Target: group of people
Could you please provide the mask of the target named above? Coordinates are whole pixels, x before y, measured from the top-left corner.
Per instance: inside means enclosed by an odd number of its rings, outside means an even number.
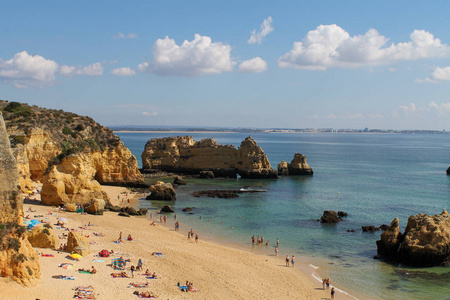
[[[322,280],[323,290],[327,289],[328,291],[329,287],[330,289],[331,283],[329,278],[325,278],[323,279]],[[330,295],[331,293],[331,299],[334,300],[335,290],[333,286],[331,289]]]
[[[122,231],[121,233],[120,231],[119,237],[117,241],[117,243],[123,243]],[[126,240],[131,241],[133,240],[133,236],[132,238],[131,234],[129,234],[126,239]]]
[[[189,232],[188,230],[188,240],[194,239],[194,231],[192,228]],[[195,242],[199,243],[198,242],[199,236],[197,235],[199,234],[195,234]]]
[[[292,267],[296,266],[295,265],[295,257],[293,254],[290,260],[289,255],[286,255],[285,261],[286,263],[286,265],[288,268],[291,262]]]
[[[259,246],[264,244],[264,241],[265,241],[263,236],[259,237],[258,235],[255,241],[255,239],[254,234],[251,238],[252,242],[252,245],[255,245],[255,243]],[[269,240],[265,242],[265,245],[268,246],[269,246],[270,241]],[[278,247],[279,243],[279,239],[277,237],[276,247]]]
[[[78,272],[85,272],[93,274],[96,274],[97,272],[97,271],[94,266],[90,267],[93,269],[83,269],[85,268],[78,269]]]
[[[195,292],[199,290],[195,288],[194,287],[194,286],[192,282],[186,281],[186,282],[185,286],[181,286],[179,282],[177,285],[182,291],[187,292]]]

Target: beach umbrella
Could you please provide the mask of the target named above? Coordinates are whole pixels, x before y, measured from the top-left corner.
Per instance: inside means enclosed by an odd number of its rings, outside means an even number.
[[[65,218],[63,217],[62,217],[58,219],[60,220],[58,221],[65,223],[69,221]]]
[[[58,266],[61,267],[65,269],[73,269],[75,268],[73,264],[67,263],[63,263]]]
[[[83,257],[79,254],[77,253],[72,253],[72,254],[68,256],[71,258],[77,260]]]
[[[103,250],[99,252],[99,256],[102,257],[108,257],[110,256],[110,252],[107,250]]]

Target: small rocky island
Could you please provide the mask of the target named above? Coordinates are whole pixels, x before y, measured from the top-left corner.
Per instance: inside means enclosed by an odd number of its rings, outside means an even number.
[[[177,137],[155,138],[148,141],[141,156],[142,158],[144,172],[150,172],[156,170],[178,173],[196,175],[200,175],[205,178],[220,177],[236,178],[239,174],[240,178],[263,179],[277,178],[280,173],[280,165],[277,171],[273,169],[266,155],[261,147],[257,145],[256,141],[249,137],[242,141],[238,149],[231,145],[220,145],[212,138],[208,138],[195,142],[191,136],[184,136],[182,137]],[[288,172],[284,172],[280,175],[313,175],[312,169],[307,165],[305,156],[297,153],[290,164],[285,167]]]
[[[415,216],[409,216],[407,225],[403,234],[400,232],[399,219],[395,218],[392,222],[387,230],[381,235],[381,239],[377,243],[377,251],[380,256],[396,262],[400,262],[406,265],[421,267],[437,266],[441,265],[450,266],[450,215],[444,210],[441,214],[432,216],[424,214],[419,214]]]

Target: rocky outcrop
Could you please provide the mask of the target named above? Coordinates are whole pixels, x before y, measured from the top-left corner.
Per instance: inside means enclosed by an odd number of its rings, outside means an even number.
[[[173,184],[178,185],[186,185],[186,183],[181,176],[175,176],[173,183]]]
[[[444,210],[441,214],[432,216],[423,214],[409,217],[407,225],[403,234],[399,232],[398,219],[394,219],[389,229],[381,235],[381,240],[377,241],[378,253],[386,258],[395,260],[407,265],[421,267],[441,265],[450,258],[450,215]]]
[[[32,231],[28,232],[28,239],[33,247],[42,248],[58,249],[59,247],[59,238],[53,234],[53,229],[40,226],[39,227],[35,227]]]
[[[303,155],[299,153],[295,153],[294,157],[288,165],[287,162],[283,161],[278,164],[278,175],[282,176],[293,175],[313,175],[313,171],[311,167],[307,164],[306,157]]]
[[[170,205],[165,205],[160,211],[162,212],[173,213],[174,211],[171,207]]]
[[[84,211],[89,214],[96,215],[103,215],[103,212],[105,209],[106,204],[105,200],[101,199],[93,199],[92,201],[84,206]]]
[[[89,242],[86,237],[83,236],[78,233],[70,231],[68,235],[67,246],[67,251],[70,253],[74,252],[84,256],[88,255],[90,252],[90,246]]]
[[[76,212],[77,210],[77,205],[74,203],[66,203],[64,207],[65,207],[65,211],[68,212]]]
[[[285,161],[281,161],[278,165],[277,167],[278,175],[281,176],[288,176],[289,174],[288,163]]]
[[[12,154],[8,137],[2,114],[0,111],[0,223],[3,225],[0,229],[0,277],[10,277],[16,281],[26,285],[32,285],[37,283],[36,279],[40,277],[40,268],[37,256],[26,236],[26,230],[23,224],[23,205],[22,196],[19,189],[19,177],[15,158]]]
[[[446,170],[446,174],[449,175],[450,175],[450,167]]]
[[[231,145],[219,145],[214,139],[210,138],[195,142],[191,136],[185,136],[183,137],[173,137],[152,139],[148,141],[142,154],[143,170],[158,169],[164,171],[191,174],[199,174],[203,171],[209,171],[213,173],[215,177],[228,177],[235,178],[238,174],[243,178],[277,178],[277,173],[272,168],[264,152],[250,136],[243,141],[238,149]]]
[[[336,211],[329,211],[325,210],[320,220],[321,223],[337,223],[341,221],[342,220],[341,217],[339,217]]]
[[[74,203],[83,205],[88,203],[93,199],[103,199],[109,201],[107,194],[103,192],[100,183],[94,179],[96,171],[91,161],[91,156],[84,154],[77,154],[64,157],[58,165],[53,165],[48,173],[43,176],[43,188],[41,194],[42,203],[46,205],[57,205],[69,203]]]
[[[149,188],[151,193],[145,198],[148,200],[165,200],[169,201],[176,200],[176,194],[172,184],[168,183],[158,182],[157,184],[153,185]]]

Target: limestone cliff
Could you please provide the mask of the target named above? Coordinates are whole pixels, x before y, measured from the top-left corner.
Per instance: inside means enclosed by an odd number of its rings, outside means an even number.
[[[25,231],[27,231],[23,225],[23,205],[22,196],[19,187],[19,177],[15,159],[12,154],[9,141],[2,115],[0,112],[0,276],[5,277],[10,277],[17,281],[26,285],[31,284],[35,284],[36,280],[39,276],[40,269],[37,257],[26,237]]]
[[[380,241],[377,241],[378,253],[390,259],[398,261],[407,265],[423,267],[440,265],[450,258],[450,215],[444,210],[441,214],[432,216],[423,214],[419,214],[415,216],[410,216],[404,232],[400,237],[397,218],[392,223],[389,230],[382,234]]]
[[[214,139],[210,138],[195,142],[191,136],[186,136],[182,137],[173,137],[152,139],[148,141],[142,154],[143,170],[159,170],[182,173],[193,174],[198,174],[202,171],[212,171],[216,177],[236,177],[238,173],[242,178],[277,178],[276,171],[273,170],[264,152],[250,136],[243,141],[238,149],[231,145],[220,145]]]
[[[42,197],[44,203],[57,204],[68,202],[85,203],[94,198],[105,198],[99,191],[99,184],[138,186],[144,185],[143,177],[140,173],[136,159],[129,150],[111,130],[100,125],[90,118],[58,110],[45,109],[15,102],[0,101],[0,106],[5,113],[9,133],[15,156],[19,164],[20,177],[19,181],[23,191],[31,189],[31,180],[38,180],[43,182],[45,192]]]

